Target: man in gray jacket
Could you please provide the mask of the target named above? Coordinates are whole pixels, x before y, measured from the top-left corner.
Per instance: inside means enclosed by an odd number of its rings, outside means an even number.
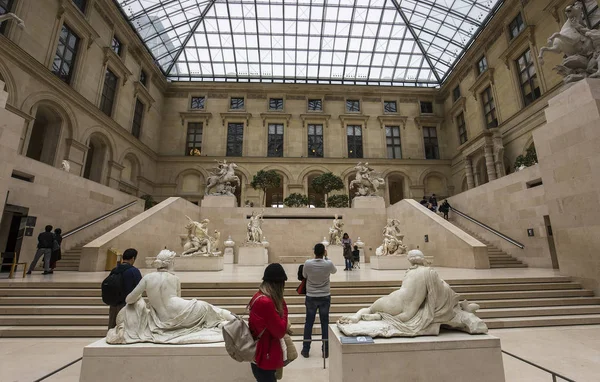
[[[314,246],[315,258],[305,262],[303,270],[303,277],[307,279],[306,286],[306,297],[305,301],[306,311],[306,318],[304,330],[304,341],[301,353],[303,357],[308,358],[311,346],[312,330],[315,321],[317,309],[319,313],[323,340],[328,340],[328,335],[329,313],[331,301],[330,288],[330,275],[338,272],[335,266],[330,260],[324,259],[326,252],[324,245],[319,243]],[[324,341],[322,347],[323,355],[328,358],[328,343]]]

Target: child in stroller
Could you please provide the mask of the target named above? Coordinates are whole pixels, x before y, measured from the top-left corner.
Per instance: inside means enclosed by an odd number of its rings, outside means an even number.
[[[355,244],[354,249],[352,252],[352,269],[360,269],[360,263],[359,265],[360,256],[360,252],[358,248]]]

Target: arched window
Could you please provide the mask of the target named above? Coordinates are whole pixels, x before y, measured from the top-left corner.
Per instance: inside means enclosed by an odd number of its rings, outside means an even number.
[[[63,121],[60,115],[52,108],[41,104],[36,110],[35,119],[32,126],[27,148],[26,152],[26,156],[52,166],[55,165],[57,149],[59,145],[60,137]]]
[[[398,202],[404,198],[404,177],[399,174],[392,174],[387,177],[388,188],[389,192],[389,204],[392,205]]]
[[[284,181],[283,177],[279,174],[280,180],[280,186],[277,188],[266,189],[266,199],[265,206],[267,207],[280,208],[284,207],[283,203],[284,195],[283,197],[284,191]]]
[[[312,186],[313,179],[323,174],[319,173],[314,173],[307,176],[307,194],[309,201],[309,205],[311,208],[320,207],[325,207],[324,198],[324,194],[316,192]]]
[[[90,138],[88,145],[88,150],[86,156],[86,160],[84,168],[84,178],[103,184],[105,176],[104,176],[106,164],[108,160],[109,149],[108,147],[107,140],[100,134],[93,134]]]

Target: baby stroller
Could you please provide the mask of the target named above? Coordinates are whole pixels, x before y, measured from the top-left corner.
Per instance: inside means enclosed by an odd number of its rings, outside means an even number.
[[[352,269],[360,269],[360,262],[359,264],[360,258],[360,250],[359,252],[357,245],[356,247],[355,245],[354,250],[352,253]]]

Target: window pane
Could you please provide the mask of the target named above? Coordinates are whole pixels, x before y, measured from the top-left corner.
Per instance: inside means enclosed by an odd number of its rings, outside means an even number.
[[[322,129],[322,125],[309,125],[308,132],[308,157],[323,157],[323,142]]]
[[[309,100],[308,101],[308,110],[311,111],[322,111],[322,100],[320,99],[311,99]]]
[[[244,98],[231,98],[230,105],[230,109],[236,110],[237,109],[244,109]]]
[[[283,99],[275,98],[271,98],[269,104],[269,109],[272,110],[283,110]]]
[[[268,150],[267,157],[283,157],[283,124],[270,124],[268,129],[269,133],[268,138]]]
[[[188,125],[188,136],[186,144],[186,150],[185,155],[193,155],[192,149],[197,148],[195,149],[201,150],[202,144],[202,134],[203,124],[195,122],[193,123],[189,122]]]
[[[243,142],[243,131],[244,125],[239,123],[228,123],[227,150],[226,156],[242,156]]]
[[[433,103],[431,102],[420,102],[420,105],[421,113],[433,113]]]
[[[85,12],[86,2],[86,0],[73,0],[73,3],[82,11],[80,12]]]
[[[347,100],[346,103],[346,108],[347,112],[360,112],[360,104],[359,100]]]
[[[192,97],[191,100],[191,109],[198,109],[200,110],[205,108],[205,97]]]
[[[57,49],[53,63],[52,71],[63,81],[70,84],[72,73],[70,68],[74,65],[78,51],[79,39],[69,27],[65,24],[63,24],[60,35]]]
[[[100,108],[107,116],[112,116],[113,109],[114,103],[116,96],[118,79],[114,73],[108,68],[105,74],[105,79],[102,94]]]
[[[144,104],[138,99],[137,98],[134,112],[134,116],[132,126],[132,135],[137,138],[139,139],[139,138],[141,134],[142,122],[143,122]]]
[[[384,112],[389,113],[396,113],[397,111],[397,105],[396,101],[384,101]]]
[[[118,55],[121,55],[121,48],[122,46],[120,40],[115,36],[113,38],[111,46],[113,51]]]

